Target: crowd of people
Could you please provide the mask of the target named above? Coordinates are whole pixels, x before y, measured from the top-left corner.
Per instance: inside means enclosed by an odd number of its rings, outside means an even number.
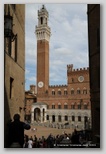
[[[46,139],[43,135],[41,138],[37,138],[35,134],[34,137],[30,136],[30,138],[28,135],[24,135],[24,131],[25,129],[27,130],[31,129],[31,127],[30,125],[25,123],[21,121],[20,120],[20,116],[19,114],[15,114],[14,117],[14,121],[11,121],[8,125],[8,131],[9,129],[8,138],[8,147],[11,148],[56,148],[61,147],[59,148],[68,147],[83,147],[84,144],[88,142],[87,141],[91,139],[89,135],[83,131],[78,131],[75,129],[72,134],[68,134],[65,132],[64,131],[61,135],[57,134],[56,136],[53,136],[51,133]]]
[[[43,135],[41,138],[37,138],[35,134],[33,138],[32,136],[30,137],[26,135],[24,137],[24,143],[23,148],[61,148],[65,147],[63,148],[67,147],[65,148],[72,147],[84,147],[83,145],[87,142],[89,137],[83,132],[80,132],[75,129],[73,133],[72,134],[68,134],[65,132],[64,131],[61,135],[57,134],[56,136],[53,136],[51,133],[46,139]]]

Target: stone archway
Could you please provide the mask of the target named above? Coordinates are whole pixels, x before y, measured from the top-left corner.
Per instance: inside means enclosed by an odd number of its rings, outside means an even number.
[[[34,111],[34,121],[38,122],[39,120],[40,122],[41,116],[41,112],[39,108],[35,108]]]
[[[47,108],[47,104],[43,102],[35,102],[37,103],[33,103],[32,106],[31,119],[31,123],[38,122],[43,123],[41,122],[46,122],[46,118],[47,112],[46,114]]]

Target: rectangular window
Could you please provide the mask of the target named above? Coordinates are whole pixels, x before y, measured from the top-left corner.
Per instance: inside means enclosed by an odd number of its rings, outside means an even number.
[[[14,79],[10,77],[10,99],[13,98],[14,94]]]

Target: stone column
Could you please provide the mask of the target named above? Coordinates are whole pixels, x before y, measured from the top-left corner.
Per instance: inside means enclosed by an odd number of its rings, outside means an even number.
[[[40,120],[41,118],[41,124],[43,121],[43,112],[41,111],[40,117],[41,115]]]
[[[46,122],[46,120],[47,114],[45,110],[44,117],[44,122]]]
[[[85,126],[84,125],[84,116],[82,116],[81,119],[82,128],[83,130]]]
[[[51,124],[52,122],[52,115],[49,115],[49,120]]]
[[[63,124],[65,120],[63,115],[61,115],[61,121]]]
[[[31,123],[35,122],[34,121],[34,111],[32,111],[31,114]]]
[[[55,115],[55,122],[58,123],[58,115]]]
[[[78,116],[75,116],[75,128],[77,128],[78,124]]]

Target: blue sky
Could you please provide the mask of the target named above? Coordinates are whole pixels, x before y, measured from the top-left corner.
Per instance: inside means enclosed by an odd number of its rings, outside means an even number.
[[[76,68],[88,67],[88,39],[87,18],[87,4],[70,3],[66,4],[60,4],[54,3],[50,4],[48,3],[44,3],[45,6],[49,13],[49,20],[48,24],[51,29],[50,47],[49,62],[50,64],[49,69],[50,73],[49,77],[50,85],[62,85],[67,84],[67,64],[73,64],[75,69]],[[25,65],[26,69],[25,74],[25,90],[29,90],[31,84],[37,85],[36,84],[36,67],[37,55],[37,48],[36,44],[37,42],[35,34],[35,27],[38,23],[38,17],[37,12],[42,6],[42,4],[26,4],[26,8],[25,37],[26,46],[25,47],[26,55],[25,59],[26,59]]]

